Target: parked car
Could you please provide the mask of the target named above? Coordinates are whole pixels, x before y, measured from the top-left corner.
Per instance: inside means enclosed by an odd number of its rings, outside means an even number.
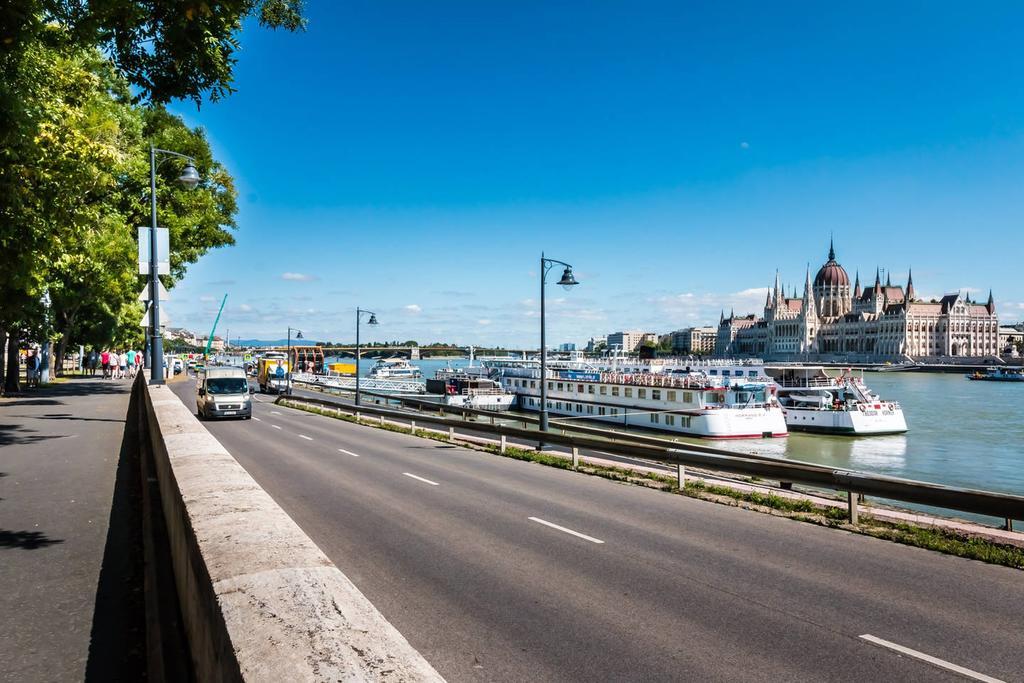
[[[197,383],[197,414],[201,419],[208,418],[233,417],[248,419],[252,416],[252,402],[251,395],[254,391],[249,385],[246,375],[241,368],[229,367],[207,368],[199,377]]]

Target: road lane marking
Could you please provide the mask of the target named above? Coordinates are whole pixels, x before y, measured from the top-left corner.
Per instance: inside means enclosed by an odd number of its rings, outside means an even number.
[[[898,644],[885,640],[869,634],[862,634],[860,638],[872,643],[920,660],[941,668],[954,672],[971,679],[991,683],[1005,683],[1000,680],[971,670]]]
[[[280,426],[271,424],[273,425],[270,425],[274,428],[279,430],[282,429]]]
[[[269,412],[272,414],[279,415],[283,414],[282,413],[278,411],[273,410]]]
[[[256,421],[261,421],[261,418],[254,416],[252,416],[252,419]]]
[[[344,449],[338,448],[338,451],[349,455],[353,457],[360,457],[360,455],[358,454]]]
[[[313,438],[310,437],[302,434],[299,434],[299,437],[302,438],[306,440],[313,441]]]
[[[604,544],[604,541],[558,525],[536,517],[530,517],[527,519],[561,531],[580,538],[587,540],[596,544]]]
[[[404,471],[403,475],[412,478],[430,485],[438,486],[439,484],[435,482],[431,481],[410,473]]]

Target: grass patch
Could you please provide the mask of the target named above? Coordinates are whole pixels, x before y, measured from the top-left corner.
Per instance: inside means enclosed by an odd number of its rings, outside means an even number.
[[[644,486],[722,504],[724,498],[798,521],[845,530],[906,545],[1018,569],[1024,569],[1024,548],[996,542],[943,529],[882,521],[862,513],[858,525],[849,524],[845,506],[817,505],[809,499],[796,499],[769,493],[739,490],[690,478],[685,483],[684,489],[680,492],[676,477],[581,462],[576,471],[625,483]],[[279,405],[349,422],[452,444],[448,432],[408,427],[377,419],[359,418],[346,412],[292,401],[282,397],[275,402]],[[497,445],[483,445],[459,441],[460,445],[475,450],[565,470],[572,469],[571,457],[508,445],[503,454]]]

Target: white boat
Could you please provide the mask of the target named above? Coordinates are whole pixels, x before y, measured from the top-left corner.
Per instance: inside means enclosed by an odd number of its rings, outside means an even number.
[[[820,366],[770,366],[765,368],[766,372],[777,384],[778,398],[790,430],[832,434],[865,435],[898,434],[908,430],[904,415],[899,403],[882,399],[865,385],[863,379],[846,372],[836,377],[829,376]]]
[[[369,373],[369,377],[375,379],[417,379],[423,377],[419,368],[411,364],[406,359],[379,359],[371,369]]]
[[[726,361],[642,360],[618,356],[604,359],[551,360],[547,364],[547,410],[557,420],[583,419],[712,439],[733,439],[783,437],[788,434],[784,417],[774,394],[774,384],[764,374],[760,361]],[[519,360],[489,359],[483,364],[496,374],[502,386],[516,395],[519,409],[534,411],[540,410],[540,363],[538,359]]]
[[[435,379],[428,379],[426,383],[428,393],[442,395],[445,405],[483,410],[504,411],[510,409],[515,402],[515,394],[504,390],[501,384],[489,378],[471,375],[447,368],[436,371]]]

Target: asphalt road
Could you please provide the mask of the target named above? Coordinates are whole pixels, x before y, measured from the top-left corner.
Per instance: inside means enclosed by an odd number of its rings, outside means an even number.
[[[1008,681],[1024,678],[1024,573],[770,516],[491,455],[274,406],[270,397],[258,396],[253,420],[207,423],[209,429],[417,649],[449,680],[545,681],[550,680],[872,680],[931,681],[959,679],[946,665]],[[173,389],[194,409],[193,384],[181,381]]]

